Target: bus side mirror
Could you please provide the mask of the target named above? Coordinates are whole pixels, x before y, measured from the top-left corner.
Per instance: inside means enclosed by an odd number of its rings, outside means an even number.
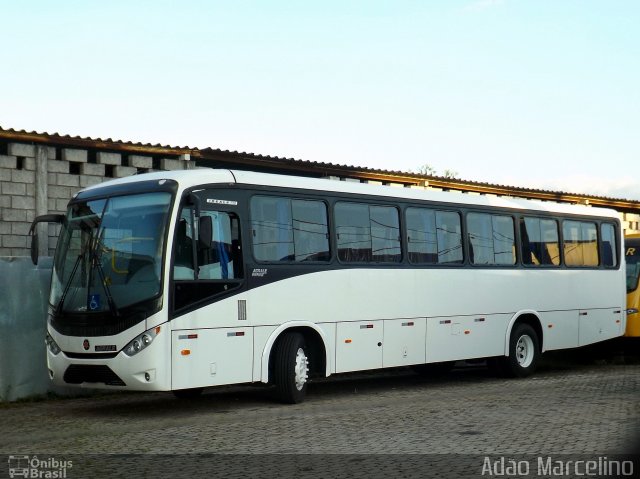
[[[64,215],[58,214],[49,214],[47,215],[42,215],[35,218],[32,223],[29,230],[29,235],[31,235],[30,254],[33,264],[36,265],[38,264],[38,258],[39,254],[38,247],[38,236],[37,232],[36,227],[38,223],[56,223],[61,224],[64,219]]]
[[[200,244],[206,249],[210,249],[212,245],[212,239],[213,233],[212,220],[211,216],[202,216],[199,218],[198,239]]]
[[[38,234],[36,233],[32,234],[30,248],[30,253],[31,259],[33,264],[36,265],[38,264],[38,258],[39,254],[38,249]]]

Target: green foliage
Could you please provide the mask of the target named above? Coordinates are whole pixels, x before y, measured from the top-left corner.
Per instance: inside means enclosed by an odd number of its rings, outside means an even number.
[[[424,164],[417,168],[415,173],[430,176],[442,176],[450,179],[456,178],[460,175],[457,171],[449,169],[444,170],[444,173],[440,175],[434,167],[428,164]]]

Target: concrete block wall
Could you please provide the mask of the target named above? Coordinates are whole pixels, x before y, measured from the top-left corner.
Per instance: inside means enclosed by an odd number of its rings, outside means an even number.
[[[27,145],[16,145],[9,149],[8,155],[0,155],[0,256],[20,256],[28,254],[27,235],[31,222],[35,215],[35,159],[34,148]]]
[[[102,151],[20,143],[7,143],[0,146],[0,256],[29,256],[30,238],[28,234],[31,223],[36,216],[49,213],[64,213],[68,202],[74,193],[85,187],[108,180],[151,171],[189,169],[196,167],[188,155],[169,157],[154,157],[137,153]],[[60,227],[56,225],[41,225],[39,230],[40,242],[40,255],[48,256],[53,253]]]
[[[623,227],[625,231],[625,234],[635,234],[640,233],[640,215],[631,213],[623,213]]]

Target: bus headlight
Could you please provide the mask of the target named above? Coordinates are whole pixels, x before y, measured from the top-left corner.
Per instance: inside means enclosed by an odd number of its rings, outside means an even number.
[[[46,345],[48,349],[53,355],[57,355],[61,350],[57,344],[47,331],[46,335],[45,340]]]
[[[133,356],[144,349],[151,344],[159,332],[161,328],[158,326],[147,331],[141,334],[132,340],[123,350],[125,354],[129,356]]]

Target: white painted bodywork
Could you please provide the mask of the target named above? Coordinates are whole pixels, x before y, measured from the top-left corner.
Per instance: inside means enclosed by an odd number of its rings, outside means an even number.
[[[112,339],[119,350],[141,332],[161,325],[161,332],[149,347],[130,359],[122,352],[108,360],[77,360],[48,352],[48,362],[56,383],[63,385],[62,374],[69,364],[106,364],[127,383],[126,389],[167,390],[269,380],[269,358],[274,344],[281,333],[293,327],[313,329],[322,339],[326,352],[326,375],[342,372],[434,362],[507,355],[510,331],[518,317],[527,314],[539,319],[543,334],[543,350],[571,348],[619,336],[625,329],[625,274],[624,265],[618,270],[460,268],[409,269],[373,268],[341,269],[311,273],[267,284],[211,304],[167,322],[167,299],[163,311]],[[178,199],[184,189],[203,184],[228,183],[256,184],[383,196],[563,213],[595,215],[617,220],[617,212],[561,204],[391,188],[323,180],[220,170],[153,173],[117,180],[109,184],[169,178],[179,182]],[[66,338],[49,327],[51,336],[64,351],[82,352],[82,338]],[[238,319],[238,300],[246,301],[246,320]],[[169,281],[164,280],[164,298],[169,298]],[[170,225],[176,224],[177,207],[173,209]],[[173,231],[169,231],[168,251],[172,250]],[[84,384],[89,387],[118,388],[99,384]],[[169,271],[170,258],[165,258],[164,272]],[[144,372],[151,372],[152,380],[144,381]],[[102,338],[88,338],[93,344]]]

